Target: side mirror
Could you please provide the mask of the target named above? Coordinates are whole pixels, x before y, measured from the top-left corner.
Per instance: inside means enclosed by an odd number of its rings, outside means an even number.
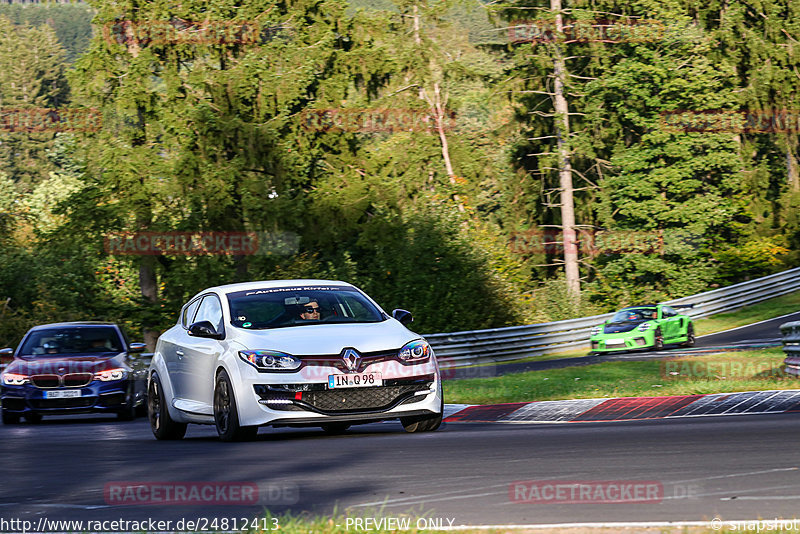
[[[131,343],[128,348],[128,352],[131,353],[142,353],[147,347],[148,346],[144,343]]]
[[[200,321],[190,325],[187,333],[191,336],[204,338],[219,339],[223,339],[223,334],[217,332],[211,321]]]
[[[9,356],[13,356],[14,349],[12,348],[2,348],[4,349],[0,349],[0,356],[4,356],[8,357]]]
[[[392,311],[392,317],[398,321],[405,326],[409,325],[413,320],[412,313],[406,310],[400,309],[396,309]]]

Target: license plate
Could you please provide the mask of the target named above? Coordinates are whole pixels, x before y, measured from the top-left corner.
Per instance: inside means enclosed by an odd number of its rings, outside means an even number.
[[[381,373],[358,373],[360,374],[344,375],[329,375],[328,380],[328,389],[345,388],[382,386],[383,384],[381,377]]]
[[[605,341],[606,345],[623,345],[625,344],[625,340],[621,339],[610,339]]]
[[[81,397],[81,390],[55,390],[53,391],[46,391],[44,392],[46,400],[47,399],[73,398]]]

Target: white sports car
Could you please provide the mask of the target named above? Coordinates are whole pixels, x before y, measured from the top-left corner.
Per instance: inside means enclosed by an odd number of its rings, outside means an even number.
[[[182,439],[188,423],[214,424],[222,441],[252,439],[260,426],[319,426],[331,433],[344,432],[350,425],[399,418],[407,432],[432,431],[441,425],[443,409],[442,385],[436,358],[428,342],[405,327],[412,319],[411,313],[397,308],[390,317],[362,291],[345,282],[322,280],[283,280],[233,284],[205,289],[182,307],[177,324],[160,336],[148,374],[148,410],[152,431],[157,439]]]

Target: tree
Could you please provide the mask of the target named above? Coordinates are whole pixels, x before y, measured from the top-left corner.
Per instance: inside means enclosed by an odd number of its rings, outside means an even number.
[[[39,108],[58,108],[67,105],[69,92],[65,74],[65,53],[51,28],[45,25],[37,27],[25,26],[16,26],[7,18],[0,16],[0,108],[3,112],[3,126],[0,135],[0,165],[21,191],[28,191],[37,183],[47,177],[52,168],[48,163],[45,153],[52,146],[55,130],[48,131],[37,121],[43,116]]]

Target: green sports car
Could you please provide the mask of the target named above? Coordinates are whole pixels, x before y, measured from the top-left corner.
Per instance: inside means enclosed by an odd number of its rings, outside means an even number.
[[[665,344],[679,343],[683,346],[690,347],[695,343],[694,327],[691,318],[677,312],[674,308],[692,307],[692,305],[672,306],[661,304],[626,307],[620,310],[610,319],[591,330],[591,353],[600,353],[644,349],[661,350]]]

